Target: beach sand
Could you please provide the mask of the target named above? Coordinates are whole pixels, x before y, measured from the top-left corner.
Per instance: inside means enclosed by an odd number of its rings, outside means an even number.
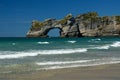
[[[60,69],[48,70],[38,71],[30,73],[25,73],[23,74],[24,73],[19,74],[21,73],[17,74],[0,74],[0,80],[120,80],[120,64],[107,64],[109,65],[105,64],[107,65],[102,65],[96,66],[86,67],[72,68]]]

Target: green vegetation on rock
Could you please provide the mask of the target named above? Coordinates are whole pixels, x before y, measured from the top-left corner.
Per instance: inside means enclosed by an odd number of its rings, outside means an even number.
[[[67,20],[69,20],[73,17],[72,14],[68,14],[68,15],[64,17],[65,18],[59,21],[58,20],[58,24],[62,24],[63,25],[67,23]]]
[[[62,24],[63,25],[67,23],[67,20],[65,19],[61,19],[63,20],[58,21],[58,24]]]
[[[33,21],[32,24],[32,28],[30,29],[35,29],[36,30],[41,28],[42,27],[47,25],[49,23],[45,22]]]
[[[83,14],[79,17],[82,17],[82,19],[85,25],[88,26],[90,23],[90,29],[94,28],[93,27],[93,24],[98,21],[98,13],[96,12],[89,12],[84,14]]]

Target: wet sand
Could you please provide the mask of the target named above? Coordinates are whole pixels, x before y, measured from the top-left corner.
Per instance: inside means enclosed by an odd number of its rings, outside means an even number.
[[[111,64],[109,65],[104,65],[96,66],[86,67],[72,68],[62,69],[48,70],[38,71],[30,73],[26,73],[22,74],[24,73],[14,74],[16,73],[12,74],[0,74],[0,80],[120,80],[120,64]]]

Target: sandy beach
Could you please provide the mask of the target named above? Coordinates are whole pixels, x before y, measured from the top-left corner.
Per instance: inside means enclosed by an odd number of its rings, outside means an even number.
[[[0,80],[120,80],[120,64],[107,64],[105,65],[94,66],[88,67],[83,67],[75,68],[59,69],[50,70],[38,71],[30,73],[12,74],[7,73],[9,74],[0,74]]]

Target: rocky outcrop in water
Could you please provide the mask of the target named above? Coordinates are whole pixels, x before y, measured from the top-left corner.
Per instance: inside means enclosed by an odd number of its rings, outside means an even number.
[[[47,19],[43,22],[38,22],[40,21],[34,20],[32,23],[32,25],[30,29],[27,33],[27,37],[50,37],[47,35],[50,30],[56,28],[60,29],[60,37],[82,37],[87,36],[87,37],[91,36],[95,37],[104,36],[120,36],[120,16],[109,16],[99,17],[97,13],[95,12],[88,12],[88,13],[77,15],[79,16],[73,17],[72,14],[69,14],[62,19],[61,20],[51,19]]]

